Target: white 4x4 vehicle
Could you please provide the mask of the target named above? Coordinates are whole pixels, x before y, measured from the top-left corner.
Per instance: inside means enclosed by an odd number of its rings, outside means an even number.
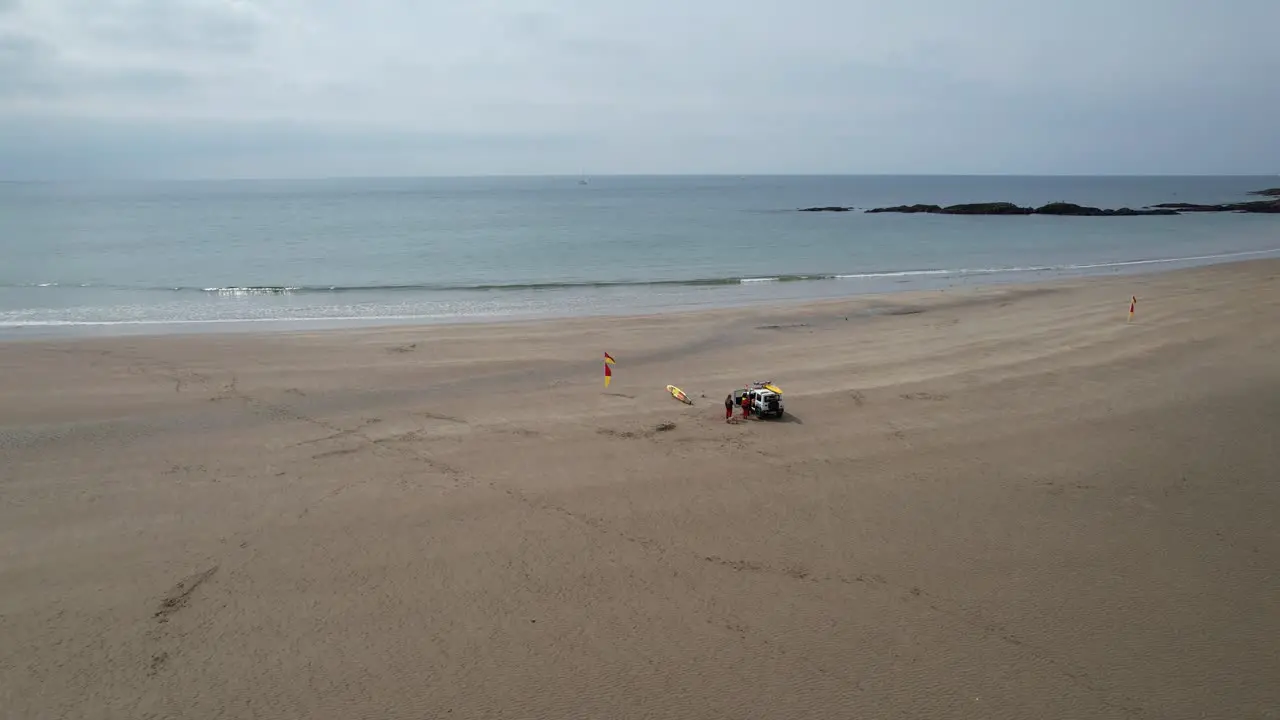
[[[752,382],[746,389],[735,391],[734,396],[735,402],[739,402],[744,393],[748,395],[750,411],[758,417],[763,418],[771,417],[780,418],[784,415],[784,407],[781,389],[769,381]]]

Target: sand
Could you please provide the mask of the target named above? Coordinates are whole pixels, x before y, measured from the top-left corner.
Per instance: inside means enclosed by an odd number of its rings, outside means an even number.
[[[1280,260],[1259,261],[1159,274],[642,318],[308,333],[7,342],[0,350],[0,717],[27,718],[1251,718],[1280,716]],[[786,390],[785,420],[725,424],[722,398],[742,382],[769,378]],[[602,351],[617,357],[612,388],[603,390]],[[690,408],[664,393],[673,382],[696,399]],[[1140,297],[1133,323],[1125,322],[1130,294]]]

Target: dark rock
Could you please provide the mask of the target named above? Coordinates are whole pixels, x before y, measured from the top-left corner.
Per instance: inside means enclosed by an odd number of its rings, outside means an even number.
[[[1008,202],[996,202],[992,203],[977,203],[953,205],[945,207],[941,210],[941,214],[960,215],[1029,215],[1034,211],[1030,208],[1024,208]]]
[[[876,208],[868,209],[866,213],[922,213],[956,215],[1030,215],[1034,209],[1021,207],[1011,203],[1001,202],[993,203],[974,203],[945,206],[918,204]]]
[[[1280,187],[1276,188],[1271,188],[1257,191],[1253,191],[1248,194],[1252,195],[1263,196],[1265,197],[1280,198]]]
[[[1113,210],[1109,209],[1103,211],[1104,216],[1175,216],[1180,214],[1178,211],[1170,209],[1132,209],[1127,207]]]
[[[1254,213],[1280,213],[1280,199],[1255,201],[1231,204],[1226,207],[1231,211]]]
[[[1188,203],[1163,203],[1150,206],[1151,208],[1164,209],[1170,209],[1175,211],[1198,212],[1212,212],[1221,211],[1222,206],[1214,205],[1203,205]]]
[[[906,205],[868,209],[866,213],[938,213],[942,211],[941,207],[937,205],[931,205],[915,204],[917,205],[905,206]]]
[[[1037,208],[1022,207],[1005,201],[994,203],[981,203],[963,204],[941,207],[934,205],[919,205],[876,208],[866,211],[870,213],[897,212],[902,213],[929,213],[959,215],[1028,215],[1037,214],[1075,216],[1103,216],[1115,214],[1166,214],[1166,211],[1137,211],[1126,208],[1116,211],[1065,203],[1053,203]]]
[[[1037,208],[1028,208],[1005,202],[960,204],[945,207],[921,204],[873,208],[866,213],[926,213],[956,215],[1038,215],[1092,217],[1122,217],[1179,215],[1184,212],[1231,212],[1254,213],[1280,213],[1280,188],[1255,192],[1254,194],[1271,196],[1275,192],[1275,199],[1211,205],[1188,203],[1163,203],[1140,209],[1124,208],[1114,209],[1085,206],[1063,202],[1050,203]]]
[[[1163,215],[1175,215],[1180,214],[1174,209],[1149,209],[1137,210],[1129,208],[1105,209],[1062,202],[1056,202],[1047,204],[1036,209],[1033,213],[1041,215],[1103,217],[1116,216],[1140,216]]]
[[[1255,213],[1280,213],[1280,199],[1254,201],[1211,205],[1183,203],[1162,203],[1150,207],[1161,209],[1171,209],[1180,212],[1232,212]]]
[[[1106,212],[1099,208],[1063,202],[1054,202],[1042,206],[1034,210],[1037,214],[1071,216],[1097,216],[1102,215]]]
[[[854,209],[852,207],[834,206],[824,206],[818,207],[799,208],[799,212],[848,212]]]

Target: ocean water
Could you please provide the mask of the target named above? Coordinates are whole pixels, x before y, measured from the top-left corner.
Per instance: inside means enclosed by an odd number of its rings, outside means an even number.
[[[664,311],[1097,274],[1137,272],[1280,254],[1280,216],[1228,214],[1112,218],[984,217],[795,212],[803,206],[1009,201],[1025,205],[1064,201],[1107,207],[1138,207],[1163,202],[1226,202],[1250,199],[1247,192],[1280,184],[1276,177],[970,177],[849,176],[845,177],[662,177],[518,178],[167,182],[100,184],[0,183],[0,332],[7,336],[323,327],[376,323],[429,323]]]

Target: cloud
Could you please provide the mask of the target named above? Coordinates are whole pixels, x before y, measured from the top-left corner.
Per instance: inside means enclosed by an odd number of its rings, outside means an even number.
[[[180,72],[158,67],[143,66],[125,67],[100,67],[66,62],[53,45],[39,38],[0,30],[0,102],[11,103],[13,107],[24,105],[58,104],[62,102],[81,103],[93,98],[99,98],[111,103],[134,101],[152,102],[157,98],[181,94],[190,81],[189,77]]]
[[[94,158],[96,173],[113,157],[124,175],[142,171],[123,158],[147,156],[150,172],[278,175],[307,169],[322,174],[522,172],[1275,172],[1280,145],[1268,128],[1280,124],[1280,101],[1270,89],[1280,68],[1280,46],[1270,29],[1280,25],[1280,2],[1243,0],[1216,6],[1184,0],[1083,1],[1046,6],[1004,0],[875,2],[852,0],[648,2],[488,0],[457,4],[423,0],[74,0],[0,0],[0,118],[38,128]],[[251,155],[218,165],[206,149],[220,133],[257,147]],[[11,137],[0,136],[0,156],[26,159],[2,171],[21,174],[40,160]],[[92,134],[94,122],[122,129],[116,134]],[[169,139],[139,150],[155,132]]]
[[[266,26],[266,19],[257,7],[246,2],[233,2],[226,0],[73,0],[65,3],[68,12],[87,34],[105,47],[126,48],[132,53],[148,53],[153,55],[244,54],[253,52]]]
[[[52,53],[52,48],[34,38],[17,33],[0,30],[0,97],[40,91],[39,77],[43,74],[41,68],[49,63]]]

